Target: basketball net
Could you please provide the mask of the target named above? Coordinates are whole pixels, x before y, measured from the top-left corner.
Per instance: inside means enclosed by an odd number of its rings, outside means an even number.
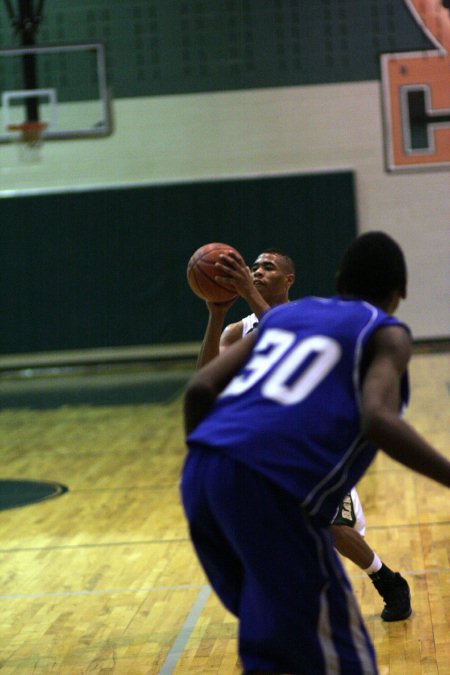
[[[35,121],[31,122],[25,122],[17,124],[8,124],[8,130],[10,133],[11,141],[17,143],[19,162],[29,164],[40,162],[41,158],[41,148],[43,144],[43,135],[48,125],[46,122]]]

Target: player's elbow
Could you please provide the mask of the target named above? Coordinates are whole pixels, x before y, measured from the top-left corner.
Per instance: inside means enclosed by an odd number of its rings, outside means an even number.
[[[203,404],[208,403],[214,400],[216,396],[215,390],[208,381],[194,379],[187,387],[185,394],[185,407],[196,406],[203,403]]]
[[[390,426],[391,413],[381,406],[371,406],[363,410],[361,417],[361,430],[364,437],[369,441],[379,446],[382,446],[389,431]]]
[[[186,434],[190,433],[206,415],[211,407],[217,395],[215,389],[207,382],[203,380],[199,380],[195,379],[188,385],[185,393],[184,402],[184,423]]]

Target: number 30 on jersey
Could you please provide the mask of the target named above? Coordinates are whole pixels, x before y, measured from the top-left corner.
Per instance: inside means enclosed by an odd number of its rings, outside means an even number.
[[[284,405],[291,405],[299,403],[309,395],[329,373],[341,358],[342,348],[337,341],[327,336],[317,335],[306,338],[293,347],[296,339],[295,333],[281,329],[268,329],[256,345],[252,357],[242,372],[232,380],[222,393],[220,397],[240,395],[264,379],[261,389],[262,396]]]

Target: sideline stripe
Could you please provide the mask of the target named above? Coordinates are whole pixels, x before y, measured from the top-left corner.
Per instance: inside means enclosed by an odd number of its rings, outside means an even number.
[[[120,594],[129,593],[131,594],[144,592],[165,591],[189,590],[198,588],[203,589],[205,585],[199,584],[188,584],[184,585],[169,586],[153,587],[144,587],[133,589],[119,589],[87,590],[60,592],[20,594],[0,595],[0,600],[21,599],[27,599],[53,597],[89,596],[112,594]]]
[[[208,586],[203,586],[200,591],[198,597],[185,621],[170,650],[166,659],[158,675],[171,675],[173,671],[196,624],[211,593],[211,588]]]
[[[116,547],[133,545],[134,546],[149,545],[190,543],[192,541],[187,537],[171,539],[160,539],[142,540],[134,541],[130,540],[126,541],[95,543],[76,544],[58,545],[50,545],[30,547],[0,548],[0,553],[8,554],[9,553],[19,553],[37,551],[56,551],[63,550],[94,549],[112,547]]]
[[[210,588],[200,584],[185,584],[171,586],[128,588],[130,589],[108,589],[86,590],[58,592],[26,593],[6,594],[0,594],[0,601],[5,600],[43,598],[82,596],[94,596],[110,594],[133,594],[145,592],[170,591],[188,590]],[[411,576],[442,574],[446,574],[450,573],[450,568],[440,568],[417,570],[398,570],[403,574]],[[348,578],[364,578],[368,575],[362,572],[347,573]]]

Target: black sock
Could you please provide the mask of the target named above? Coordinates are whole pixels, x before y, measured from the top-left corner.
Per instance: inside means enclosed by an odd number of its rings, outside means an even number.
[[[395,574],[392,570],[383,563],[382,564],[381,568],[376,572],[369,575],[370,578],[374,581],[388,581],[394,578]]]

